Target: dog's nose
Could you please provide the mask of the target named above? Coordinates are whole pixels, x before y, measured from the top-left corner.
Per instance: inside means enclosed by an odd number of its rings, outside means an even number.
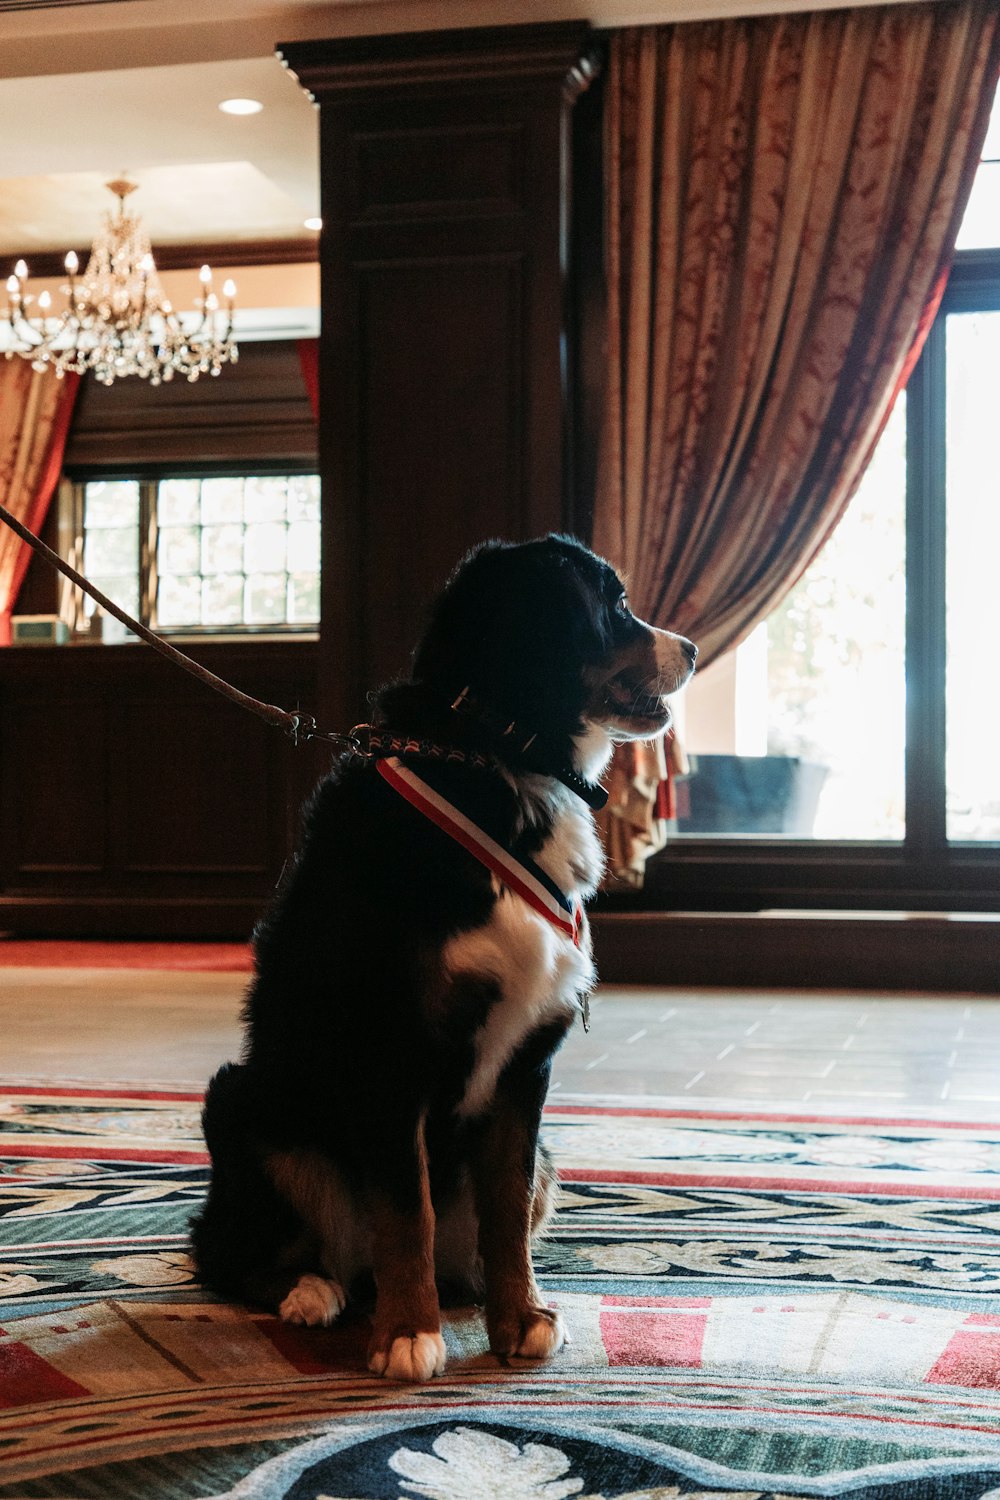
[[[683,651],[688,658],[692,667],[694,667],[698,654],[698,647],[691,641],[683,637],[679,637],[679,643]]]

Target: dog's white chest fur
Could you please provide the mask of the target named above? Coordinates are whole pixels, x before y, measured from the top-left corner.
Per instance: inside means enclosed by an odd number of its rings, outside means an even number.
[[[457,1112],[471,1117],[482,1111],[492,1099],[499,1075],[522,1041],[537,1027],[559,1017],[573,1016],[595,980],[588,923],[584,917],[578,946],[513,892],[500,887],[488,924],[448,941],[441,957],[451,977],[472,976],[493,980],[501,993],[475,1037],[475,1061]],[[557,795],[552,832],[534,859],[570,899],[592,896],[603,870],[603,856],[591,815],[569,793]]]

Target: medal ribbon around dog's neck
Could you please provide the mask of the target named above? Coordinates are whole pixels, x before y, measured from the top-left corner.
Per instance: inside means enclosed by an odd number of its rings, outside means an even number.
[[[501,882],[579,946],[583,909],[579,898],[570,899],[538,864],[528,858],[516,855],[489,835],[460,809],[416,774],[397,757],[377,759],[375,768],[389,786],[498,876]]]

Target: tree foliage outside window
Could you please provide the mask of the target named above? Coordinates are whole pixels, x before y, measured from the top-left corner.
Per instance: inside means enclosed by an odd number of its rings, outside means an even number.
[[[905,824],[905,402],[899,400],[857,493],[835,534],[786,599],[767,620],[768,754],[800,757],[827,767],[813,831],[817,838],[901,839]]]

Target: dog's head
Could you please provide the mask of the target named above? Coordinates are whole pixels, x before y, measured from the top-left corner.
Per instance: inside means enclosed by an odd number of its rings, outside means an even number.
[[[555,535],[521,544],[487,542],[474,551],[459,566],[436,605],[427,631],[414,656],[412,677],[452,703],[465,691],[464,702],[497,724],[510,722],[512,746],[535,736],[532,759],[559,760],[588,778],[599,774],[615,741],[652,738],[668,729],[671,717],[667,697],[688,681],[694,666],[697,648],[681,636],[648,625],[632,614],[623,584],[612,567],[574,539]]]

